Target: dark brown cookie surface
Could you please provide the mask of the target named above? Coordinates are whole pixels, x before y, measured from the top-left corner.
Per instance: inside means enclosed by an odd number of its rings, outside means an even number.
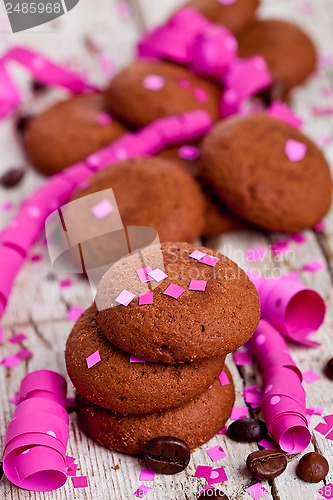
[[[89,402],[77,394],[76,401],[76,408],[80,428],[101,444],[113,450],[132,455],[142,455],[146,442],[156,437],[165,436],[170,436],[182,439],[193,449],[203,444],[212,438],[223,426],[229,417],[234,403],[234,388],[230,372],[226,369],[230,384],[221,387],[220,381],[216,380],[211,387],[199,397],[178,408],[144,415],[132,415],[124,416],[101,408]]]
[[[293,87],[300,84],[315,70],[316,64],[316,50],[313,43],[309,37],[297,26],[284,21],[274,20],[261,20],[255,22],[244,32],[239,36],[239,49],[240,57],[247,58],[259,54],[263,56],[267,63],[273,78],[273,83],[279,85],[283,84],[286,88],[286,92]]]
[[[200,236],[204,222],[204,201],[200,188],[194,180],[175,163],[156,157],[146,157],[120,162],[98,173],[90,179],[88,187],[76,193],[73,199],[77,199],[105,189],[112,188],[115,196],[122,221],[125,226],[148,226],[157,230],[160,241],[186,241],[193,242]],[[90,203],[88,198],[86,204]],[[108,224],[107,219],[104,224]]]
[[[100,94],[87,94],[72,97],[56,104],[31,120],[26,128],[24,136],[24,144],[28,155],[32,163],[38,170],[47,175],[51,175],[60,171],[64,168],[84,159],[89,155],[110,144],[124,134],[128,130],[106,112],[104,97]]]
[[[223,371],[225,358],[214,358],[198,362],[178,365],[151,363],[130,362],[130,356],[111,344],[102,333],[96,322],[96,309],[94,304],[84,313],[76,323],[67,341],[65,354],[68,373],[78,393],[93,403],[104,408],[123,414],[145,414],[180,406],[207,390],[213,381]],[[92,368],[87,368],[86,358],[98,350],[102,360]]]
[[[328,165],[323,155],[315,144],[299,131],[282,122],[262,114],[254,116],[231,118],[218,124],[206,138],[202,150],[203,175],[216,194],[234,213],[254,224],[270,230],[293,232],[312,227],[324,217],[331,204],[332,182]],[[292,161],[285,151],[296,149],[297,154],[305,146],[305,156],[297,161]]]
[[[113,344],[139,358],[155,362],[176,363],[222,356],[244,344],[252,335],[259,319],[260,311],[257,291],[243,271],[233,262],[221,254],[207,248],[183,243],[165,243],[160,246],[156,245],[152,246],[140,255],[134,254],[118,262],[105,273],[98,287],[96,298],[96,303],[98,308],[97,321],[103,332]],[[139,305],[137,295],[149,291],[149,285],[140,283],[135,270],[143,267],[143,261],[145,266],[164,271],[168,275],[163,281],[153,283],[153,305]],[[218,259],[214,266],[208,265],[190,257],[195,250]],[[137,296],[128,306],[118,305],[115,300],[124,289]],[[192,280],[207,282],[205,291],[191,290]],[[168,295],[173,290],[182,292],[178,299]]]
[[[160,118],[197,110],[206,110],[215,122],[218,118],[220,90],[210,82],[194,75],[188,69],[166,62],[160,62],[149,60],[140,60],[133,63],[128,67],[118,73],[112,80],[106,93],[106,99],[110,111],[123,119],[128,123],[140,127],[144,126]]]
[[[187,5],[194,8],[212,22],[218,24],[223,25],[235,34],[238,34],[244,30],[252,21],[254,19],[255,13],[259,5],[259,0],[237,0],[233,2],[220,2],[217,0],[193,0]]]

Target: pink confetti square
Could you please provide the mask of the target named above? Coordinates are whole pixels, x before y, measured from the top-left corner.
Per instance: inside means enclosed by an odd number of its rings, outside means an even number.
[[[317,232],[322,232],[326,230],[327,228],[326,223],[323,221],[322,221],[318,223],[314,226],[314,231]]]
[[[160,282],[168,277],[169,276],[160,269],[158,268],[152,271],[148,272],[148,275],[155,280],[155,281]]]
[[[218,1],[220,4],[228,6],[231,5],[235,4],[237,0],[218,0]]]
[[[218,433],[218,435],[226,435],[227,433],[227,426],[225,425],[226,426],[222,427]]]
[[[227,455],[223,449],[220,445],[217,445],[207,450],[206,451],[212,461],[214,462],[221,459],[226,457]]]
[[[298,244],[302,244],[306,242],[307,241],[305,236],[299,233],[295,233],[291,235],[291,240]]]
[[[208,265],[212,267],[214,267],[220,260],[219,258],[212,256],[206,254],[206,255],[199,260],[200,263]]]
[[[262,497],[267,495],[270,493],[259,483],[257,483],[244,490],[255,500],[262,498]]]
[[[260,261],[264,259],[265,258],[266,250],[264,247],[255,247],[247,249],[246,253],[246,257],[247,261],[251,262],[254,261]]]
[[[153,481],[155,478],[156,474],[154,471],[143,468],[140,473],[139,481]]]
[[[286,254],[288,252],[289,246],[289,242],[286,240],[281,240],[271,244],[271,250],[274,256],[278,256],[282,254]]]
[[[74,488],[84,488],[88,486],[88,481],[87,476],[75,476],[77,477],[72,477],[72,481]]]
[[[207,254],[203,252],[196,250],[190,254],[189,253],[189,257],[194,259],[200,261],[200,259],[204,258]]]
[[[302,266],[302,270],[314,273],[323,270],[325,267],[325,265],[323,261],[317,260],[313,260],[307,263]]]
[[[124,290],[116,297],[115,301],[122,305],[126,306],[127,307],[132,301],[135,297],[136,296],[132,293],[126,290]]]
[[[9,337],[9,342],[12,342],[10,343],[15,344],[20,343],[27,339],[27,337],[24,333],[20,333],[15,335],[10,338]]]
[[[137,269],[136,272],[142,284],[150,281],[152,280],[152,278],[148,276],[148,272],[151,272],[153,268],[149,267],[145,267],[143,268]]]
[[[96,120],[97,124],[103,126],[107,126],[113,123],[111,122],[113,121],[111,115],[105,112],[102,112],[97,115]]]
[[[67,314],[67,319],[72,321],[76,321],[81,315],[84,311],[85,310],[81,307],[77,306],[71,306],[68,311]]]
[[[255,362],[254,361],[253,357],[250,352],[246,351],[235,351],[233,355],[236,366],[246,366],[251,365]]]
[[[330,431],[332,428],[333,427],[329,424],[320,422],[315,428],[316,431],[323,435],[327,435]]]
[[[72,281],[69,279],[64,279],[60,281],[59,284],[61,288],[67,288],[71,286],[72,285]]]
[[[225,371],[223,370],[218,377],[220,382],[222,386],[225,386],[230,384],[230,382],[227,375]]]
[[[89,369],[101,361],[99,350],[96,350],[95,352],[86,358],[86,361],[88,369]]]
[[[208,281],[202,280],[191,280],[189,287],[189,290],[196,291],[204,291],[206,290],[207,282]]]
[[[307,146],[304,144],[299,142],[292,139],[288,139],[286,143],[285,149],[285,153],[288,158],[291,162],[297,162],[303,160],[306,154],[307,150]]]
[[[277,443],[271,439],[269,438],[265,438],[258,442],[259,445],[265,449],[272,450],[276,449],[277,445]]]
[[[325,409],[318,407],[312,406],[306,409],[306,414],[311,415],[316,415],[321,416],[323,414],[324,410]]]
[[[22,360],[27,360],[31,358],[33,354],[32,353],[30,350],[26,349],[23,349],[18,352],[17,352],[15,356],[19,359]]]
[[[94,215],[96,219],[103,219],[110,215],[114,210],[113,206],[109,200],[105,199],[100,202],[92,207],[91,210],[92,214]]]
[[[212,471],[212,467],[208,466],[198,465],[195,472],[194,477],[196,477],[208,479],[210,476]]]
[[[227,475],[223,466],[219,468],[211,470],[211,474],[209,478],[207,478],[207,481],[209,485],[215,484],[221,482],[227,481],[228,479]]]
[[[230,419],[235,420],[236,420],[248,417],[248,407],[244,406],[246,407],[234,407],[231,414]]]
[[[139,306],[144,305],[152,305],[154,300],[154,296],[153,292],[146,292],[148,293],[140,294],[138,300]]]
[[[303,372],[303,380],[309,384],[312,384],[321,379],[321,376],[320,376],[311,370],[306,370],[308,371]]]
[[[3,358],[0,364],[5,367],[7,368],[11,368],[16,366],[19,365],[20,361],[20,359],[15,356],[8,356]]]
[[[65,459],[65,466],[66,468],[70,467],[74,463],[76,459],[75,458],[70,456],[66,456]]]
[[[183,288],[175,284],[170,284],[167,288],[163,293],[164,294],[171,297],[175,299],[177,299],[186,291]]]
[[[142,360],[133,356],[130,356],[130,363],[146,363],[146,361],[144,360]]]
[[[208,95],[206,91],[205,90],[200,88],[196,88],[195,90],[194,88],[193,94],[196,100],[201,103],[207,103],[208,99]]]
[[[183,159],[190,161],[194,161],[198,159],[200,156],[200,151],[197,147],[189,145],[184,145],[179,148],[178,152],[178,156]]]
[[[78,466],[78,464],[73,464],[67,468],[66,472],[67,476],[74,477],[75,477],[77,472]]]
[[[147,75],[143,81],[143,85],[145,89],[153,91],[158,91],[162,89],[165,85],[165,78],[159,75],[155,75],[151,74],[152,75]]]
[[[146,496],[152,488],[145,485],[140,485],[138,489],[133,493],[133,495],[139,498],[142,498]]]

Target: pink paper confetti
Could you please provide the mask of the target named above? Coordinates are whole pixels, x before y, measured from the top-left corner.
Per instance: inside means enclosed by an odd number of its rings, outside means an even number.
[[[23,349],[18,352],[17,352],[15,356],[20,360],[26,360],[30,359],[33,355],[33,353],[29,350],[27,349]]]
[[[178,156],[183,159],[190,161],[194,161],[198,159],[200,156],[200,151],[197,147],[189,145],[184,145],[179,148],[178,152]]]
[[[139,306],[144,305],[152,305],[154,300],[154,296],[153,292],[148,292],[146,293],[140,294],[138,300]]]
[[[196,477],[208,479],[210,476],[212,471],[212,467],[208,466],[198,465],[195,472],[194,477]]]
[[[333,64],[333,55],[331,54],[325,53],[321,53],[319,56],[319,61],[322,66],[328,66],[332,64]]]
[[[133,356],[130,356],[130,363],[146,363],[146,361],[144,360],[142,360]]]
[[[16,366],[20,364],[20,359],[19,359],[15,356],[8,356],[4,358],[3,358],[0,364],[5,367],[7,368],[11,368]]]
[[[323,261],[317,260],[313,260],[307,263],[302,266],[302,270],[314,273],[320,271],[325,268],[325,265]]]
[[[189,287],[189,290],[196,291],[204,291],[206,290],[207,282],[208,281],[202,280],[191,280]]]
[[[196,100],[201,103],[206,103],[208,100],[208,96],[207,92],[203,89],[199,88],[195,88],[197,89],[194,89],[193,94]]]
[[[281,240],[276,242],[275,242],[270,245],[271,250],[274,256],[279,256],[279,255],[287,253],[289,249],[289,242],[286,240]]]
[[[277,443],[270,438],[269,437],[261,440],[258,444],[265,449],[272,450],[276,449],[277,445]]]
[[[264,247],[253,247],[255,248],[250,248],[246,250],[246,257],[247,261],[251,262],[252,261],[260,261],[264,259],[265,258],[266,250]]]
[[[332,415],[327,415],[323,417],[325,421],[325,423],[322,422],[318,424],[315,428],[315,430],[328,438],[328,437],[331,433],[333,428],[333,415],[331,414]],[[331,438],[329,438],[329,439],[333,439]]]
[[[306,414],[311,415],[316,415],[321,416],[323,414],[324,410],[325,409],[318,407],[312,406],[306,409]]]
[[[117,297],[115,300],[118,303],[127,307],[132,301],[135,297],[136,296],[132,293],[124,289]]]
[[[148,272],[148,275],[155,280],[155,281],[160,282],[168,277],[169,276],[160,269],[158,268],[152,271]]]
[[[152,488],[145,485],[140,485],[138,489],[133,493],[133,495],[139,498],[142,498],[146,496]]]
[[[183,288],[175,284],[170,284],[167,288],[163,293],[164,294],[171,297],[175,299],[177,299],[186,291]]]
[[[114,209],[113,206],[110,201],[105,199],[100,202],[91,208],[91,212],[92,212],[96,219],[103,219],[105,218],[112,213]]]
[[[88,486],[88,481],[87,476],[75,476],[77,477],[72,477],[72,481],[74,488],[84,488]]]
[[[284,122],[297,129],[299,129],[303,125],[303,121],[296,115],[294,113],[286,104],[278,101],[273,102],[268,111],[269,116],[270,116]]]
[[[67,288],[71,286],[72,285],[72,281],[69,279],[64,279],[60,281],[59,284],[61,288]]]
[[[156,474],[154,471],[143,468],[140,473],[139,481],[153,481],[155,478]]]
[[[244,406],[242,407],[238,407],[234,406],[234,407],[231,414],[230,419],[235,420],[236,420],[248,417],[248,407]]]
[[[70,456],[66,456],[65,459],[65,466],[66,468],[70,467],[74,463],[76,459],[75,458]]]
[[[246,351],[237,351],[233,353],[233,355],[236,366],[246,366],[251,365],[255,362],[254,361],[253,357],[250,352]]]
[[[217,445],[207,450],[206,451],[212,461],[213,462],[214,462],[221,459],[226,457],[227,455],[223,449],[220,445]]]
[[[104,112],[97,114],[96,120],[97,124],[101,125],[102,126],[107,126],[111,124],[112,122],[112,117],[108,113]]]
[[[306,242],[307,241],[305,236],[299,233],[293,233],[290,238],[291,238],[291,240],[297,244],[302,244]]]
[[[297,162],[303,160],[306,154],[307,149],[306,145],[300,142],[296,141],[292,139],[288,139],[286,143],[285,149],[285,153],[288,158],[291,162]]]
[[[27,339],[27,337],[24,333],[20,333],[15,335],[10,338],[9,337],[9,342],[13,344],[21,343],[22,342]]]
[[[226,473],[224,467],[219,467],[221,468],[214,469],[212,470],[209,478],[207,478],[207,481],[209,485],[210,485],[226,481],[228,480],[227,474]]]
[[[245,491],[255,500],[257,500],[269,494],[269,492],[260,484],[262,483],[257,483],[247,488],[246,489]]]
[[[77,472],[78,466],[78,464],[73,464],[67,468],[66,472],[67,476],[74,477],[75,477]]]
[[[322,221],[318,223],[314,226],[314,231],[317,232],[324,232],[327,228],[326,222]]]
[[[218,435],[226,435],[227,433],[227,426],[225,425],[226,426],[222,427],[218,433]]]
[[[220,4],[228,6],[231,5],[235,4],[237,0],[218,0],[218,1]]]
[[[303,373],[303,380],[309,384],[312,384],[321,379],[321,377],[317,374],[311,370],[309,370],[304,372]]]
[[[0,326],[0,345],[4,343],[4,331],[3,327]]]
[[[318,493],[324,497],[325,499],[329,500],[333,498],[333,484],[331,483],[329,483],[318,490]]]
[[[152,278],[148,276],[148,272],[151,272],[153,268],[149,267],[145,267],[143,268],[137,269],[136,272],[142,284],[150,281],[152,280]]]
[[[96,350],[96,351],[86,358],[86,361],[88,369],[89,369],[94,366],[101,361],[99,350]]]
[[[225,386],[230,384],[230,382],[227,375],[225,371],[223,370],[218,377],[220,382],[222,386]]]
[[[165,78],[159,75],[155,75],[151,74],[146,76],[143,82],[143,85],[145,89],[153,91],[158,91],[160,90],[164,87],[165,83]]]
[[[199,260],[200,263],[205,264],[209,266],[214,267],[220,260],[219,258],[212,256],[206,254],[206,255]]]
[[[262,400],[262,390],[260,387],[256,386],[249,386],[244,389],[243,396],[245,400],[246,403],[251,405],[252,408],[260,408]]]
[[[207,254],[203,252],[196,250],[190,254],[189,257],[190,257],[196,260],[200,261],[200,259],[201,259],[208,255]]]
[[[70,307],[67,313],[67,319],[72,321],[76,321],[81,315],[84,311],[84,310],[82,307],[78,306],[70,306]]]

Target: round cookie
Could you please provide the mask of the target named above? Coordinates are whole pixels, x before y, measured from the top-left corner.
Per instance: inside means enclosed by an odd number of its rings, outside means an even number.
[[[102,333],[96,322],[96,307],[93,305],[84,312],[74,326],[67,340],[65,355],[68,374],[79,394],[98,406],[123,414],[145,414],[180,406],[207,390],[215,378],[220,374],[224,367],[225,357],[208,359],[203,361],[178,365],[130,362],[130,356],[111,344]],[[98,350],[102,360],[91,369],[87,369],[86,359],[89,355]]]
[[[33,165],[43,174],[51,175],[60,171],[66,167],[83,160],[89,155],[113,142],[127,132],[126,128],[110,116],[106,111],[104,95],[95,93],[74,96],[64,101],[59,102],[33,118],[26,127],[24,135],[24,145],[28,156]]]
[[[139,358],[154,362],[173,363],[192,361],[221,356],[234,351],[250,339],[259,321],[260,309],[257,291],[244,272],[233,262],[223,255],[210,249],[185,243],[165,243],[160,246],[154,245],[139,254],[132,254],[119,261],[108,270],[100,281],[95,299],[98,310],[97,321],[103,332],[113,344]],[[116,298],[124,289],[137,296],[148,291],[149,287],[153,289],[153,305],[139,305],[138,298],[133,299],[128,306],[117,304]],[[135,270],[143,267],[143,263],[154,270],[161,269],[168,275],[160,282],[141,283]],[[195,250],[219,259],[214,266],[202,263],[190,256]],[[190,290],[189,286],[192,280],[207,281],[205,291]],[[176,287],[176,291],[184,291],[177,299],[164,293],[171,286],[172,291]]]
[[[182,439],[193,449],[202,445],[216,435],[224,425],[231,413],[235,398],[233,381],[229,370],[225,368],[230,383],[222,387],[218,379],[213,383],[211,388],[207,390],[197,398],[180,407],[162,412],[157,412],[145,415],[130,415],[126,416],[103,409],[89,402],[78,394],[76,398],[76,409],[80,428],[101,444],[112,450],[132,455],[142,455],[146,443],[155,437],[170,436]]]
[[[213,23],[222,25],[229,29],[233,33],[237,35],[245,29],[253,20],[257,9],[259,5],[259,0],[236,0],[233,2],[220,2],[217,0],[192,0],[187,5],[194,8]]]
[[[209,113],[213,121],[217,121],[219,113],[219,105],[220,91],[218,87],[206,80],[194,75],[187,69],[168,62],[162,62],[142,59],[134,62],[129,66],[121,71],[112,79],[106,92],[106,99],[110,111],[128,123],[140,127],[146,126],[157,119],[195,110],[203,110]]]
[[[200,236],[204,223],[204,200],[199,186],[177,163],[155,157],[145,157],[120,162],[98,173],[91,178],[87,187],[75,194],[73,200],[110,188],[113,189],[122,221],[124,226],[148,226],[157,230],[160,241],[184,241],[193,242]],[[109,221],[105,220],[106,229]],[[102,225],[104,221],[99,221]]]
[[[316,50],[312,41],[299,27],[285,21],[275,20],[257,20],[244,32],[239,36],[239,53],[240,57],[247,58],[259,54],[263,56],[267,63],[273,78],[274,85],[281,85],[285,86],[285,98],[291,88],[301,84],[316,68]]]
[[[254,224],[273,231],[297,232],[312,227],[324,217],[330,207],[332,192],[332,181],[328,164],[320,150],[309,138],[287,124],[263,114],[244,117],[233,117],[218,124],[205,139],[202,152],[203,175],[213,191],[235,214]],[[297,155],[298,161],[291,161],[287,154],[296,147],[296,155],[301,154],[305,144],[306,150],[304,158]]]

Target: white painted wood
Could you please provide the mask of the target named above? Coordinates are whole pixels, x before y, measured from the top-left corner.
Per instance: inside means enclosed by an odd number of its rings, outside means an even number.
[[[67,276],[52,272],[44,244],[40,242],[32,251],[43,256],[40,262],[27,261],[18,278],[3,322],[7,338],[15,332],[25,331],[29,336],[23,345],[35,352],[32,359],[10,370],[0,367],[1,400],[0,425],[0,446],[3,442],[5,429],[11,417],[13,406],[8,400],[16,391],[23,376],[29,371],[46,367],[58,371],[66,376],[63,351],[72,323],[65,319],[69,305],[89,306],[91,299],[89,283],[77,276],[72,276],[73,284],[69,289],[61,289],[58,282]],[[135,40],[143,27],[150,27],[162,22],[183,0],[132,0],[133,11],[124,17],[119,17],[117,0],[81,0],[78,6],[66,16],[55,21],[51,27],[37,29],[35,34],[23,33],[14,36],[0,32],[0,51],[19,43],[41,50],[60,61],[64,58],[73,62],[73,67],[80,68],[94,81],[103,83],[103,78],[93,46],[103,53],[109,53],[116,68],[130,61],[134,53]],[[0,482],[0,496],[6,500],[29,499],[63,500],[76,499],[130,499],[139,484],[139,473],[143,464],[140,460],[107,451],[80,433],[72,413],[68,454],[78,457],[80,472],[89,476],[89,489],[74,490],[70,480],[61,490],[47,494],[28,493],[18,489],[5,480]],[[294,252],[281,262],[275,262],[267,256],[264,262],[254,265],[269,274],[274,270],[300,270],[303,263],[315,258],[327,261],[327,269],[316,274],[300,273],[303,281],[323,294],[328,304],[327,318],[318,335],[323,345],[315,350],[291,346],[292,355],[302,370],[311,369],[320,374],[325,361],[333,355],[333,341],[331,333],[333,318],[332,270],[333,262],[333,211],[327,218],[327,230],[321,236],[309,231],[305,233],[307,240],[304,245],[293,245]],[[165,500],[196,499],[204,481],[192,477],[198,464],[212,465],[204,450],[219,442],[228,454],[227,458],[216,463],[214,467],[225,465],[229,480],[222,488],[233,500],[245,500],[250,498],[243,490],[252,483],[244,467],[245,458],[256,446],[233,443],[223,436],[217,436],[211,442],[195,452],[187,471],[174,477],[158,477],[146,499]],[[300,0],[264,0],[261,12],[263,17],[278,16],[298,22],[315,37],[320,51],[333,55],[332,29],[333,5],[330,0],[312,0],[313,13],[304,15],[304,3]],[[333,135],[333,117],[312,118],[311,106],[332,104],[332,97],[323,97],[322,89],[332,84],[332,66],[321,66],[319,75],[295,93],[294,104],[299,113],[307,122],[306,130],[316,140]],[[271,484],[263,484],[269,492],[267,499],[284,500],[317,500],[320,485],[308,485],[295,477],[295,468],[299,457],[290,457],[290,463],[286,472]],[[235,233],[214,239],[206,244],[222,250],[244,267],[250,267],[243,256],[248,247],[261,246],[267,247],[275,235],[267,236],[257,231]],[[26,162],[13,131],[13,123],[10,119],[0,122],[0,170]],[[308,406],[323,406],[326,413],[333,413],[332,383],[323,378],[311,386],[306,386]],[[261,382],[256,366],[244,367],[238,370],[230,358],[228,362],[234,378],[237,394],[236,405],[244,405],[242,396],[243,386]],[[31,170],[22,185],[11,191],[0,190],[0,203],[11,201],[16,205],[43,180]],[[333,444],[316,432],[309,450],[318,449],[328,458],[333,468]],[[17,348],[7,343],[0,347],[0,357],[14,353]],[[13,212],[0,212],[0,228],[6,223]],[[324,148],[333,166],[333,141]],[[4,31],[3,6],[0,2],[0,31]],[[27,81],[26,74],[19,72],[23,87]],[[313,417],[312,429],[321,417]],[[333,481],[331,470],[326,482]],[[29,102],[28,107],[35,106],[35,102]]]

